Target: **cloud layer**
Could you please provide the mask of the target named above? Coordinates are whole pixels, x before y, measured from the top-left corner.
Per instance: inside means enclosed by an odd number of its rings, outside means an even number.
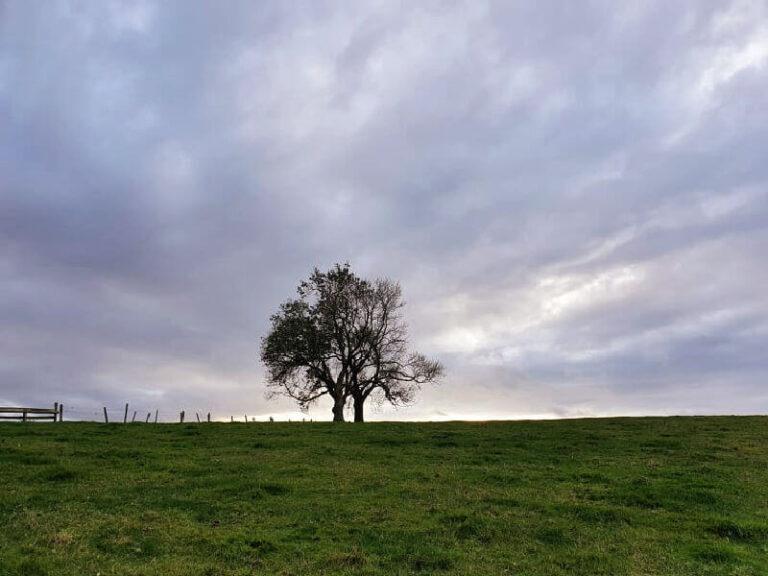
[[[225,9],[208,2],[56,2],[51,8],[13,0],[0,7],[0,403],[44,405],[59,399],[85,418],[103,405],[158,409],[169,417],[182,409],[228,414],[290,412],[291,403],[265,401],[258,346],[271,314],[313,267],[348,260],[361,275],[387,275],[403,283],[414,347],[445,360],[449,378],[409,410],[379,410],[378,418],[526,417],[658,413],[751,413],[768,411],[768,266],[768,106],[768,9],[764,2],[594,2],[566,7],[561,2],[343,3],[227,2]],[[331,412],[322,404],[312,415],[325,418]]]

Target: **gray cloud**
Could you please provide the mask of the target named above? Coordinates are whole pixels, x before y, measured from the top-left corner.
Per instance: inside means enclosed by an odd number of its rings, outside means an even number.
[[[380,410],[380,418],[500,417],[767,411],[768,306],[764,255],[768,242],[768,168],[763,158],[767,143],[768,9],[760,2],[591,3],[566,8],[560,3],[425,3],[418,6],[229,2],[225,8],[206,2],[59,2],[45,9],[12,0],[0,8],[0,402],[38,404],[61,400],[86,416],[103,404],[161,410],[169,417],[182,408],[226,414],[293,411],[289,402],[266,402],[257,345],[275,308],[313,268],[347,260],[363,275],[389,275],[403,283],[415,347],[446,360],[450,377],[411,410]]]

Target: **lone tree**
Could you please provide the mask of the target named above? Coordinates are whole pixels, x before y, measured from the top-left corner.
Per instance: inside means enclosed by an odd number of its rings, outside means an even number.
[[[409,405],[422,384],[436,381],[444,372],[439,361],[427,359],[424,355],[408,351],[406,326],[401,315],[404,307],[400,285],[388,279],[364,280],[352,273],[348,265],[337,265],[327,272],[321,272],[316,268],[308,280],[298,286],[299,298],[286,301],[271,319],[271,332],[262,340],[261,357],[268,369],[268,383],[272,394],[282,394],[294,398],[304,410],[325,394],[333,398],[333,421],[344,421],[344,409],[349,397],[353,400],[355,422],[364,422],[364,404],[371,397],[397,405]]]

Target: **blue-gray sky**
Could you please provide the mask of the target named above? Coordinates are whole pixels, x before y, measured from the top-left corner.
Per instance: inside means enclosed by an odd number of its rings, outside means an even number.
[[[448,377],[409,410],[380,409],[372,418],[500,418],[627,414],[768,413],[768,4],[764,1],[520,2],[150,2],[6,0],[0,3],[0,404],[66,404],[85,416],[101,406],[212,412],[216,415],[290,413],[289,401],[266,401],[257,349],[270,315],[312,269],[347,261],[363,276],[387,275],[403,284],[413,347],[445,361]],[[329,418],[328,405],[320,404],[312,416]]]

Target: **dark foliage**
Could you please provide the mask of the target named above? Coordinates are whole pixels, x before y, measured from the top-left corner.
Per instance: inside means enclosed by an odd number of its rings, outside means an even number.
[[[268,369],[269,384],[273,393],[286,395],[295,399],[303,409],[326,394],[334,400],[334,421],[344,421],[343,410],[349,398],[353,400],[356,421],[363,422],[365,402],[374,395],[395,405],[409,405],[422,384],[435,381],[444,373],[441,364],[422,355],[408,350],[407,331],[402,314],[404,304],[400,285],[388,279],[364,280],[352,273],[348,264],[337,265],[327,272],[314,271],[309,280],[301,283],[298,288],[299,298],[286,301],[272,318],[272,329],[262,342],[261,357]]]

